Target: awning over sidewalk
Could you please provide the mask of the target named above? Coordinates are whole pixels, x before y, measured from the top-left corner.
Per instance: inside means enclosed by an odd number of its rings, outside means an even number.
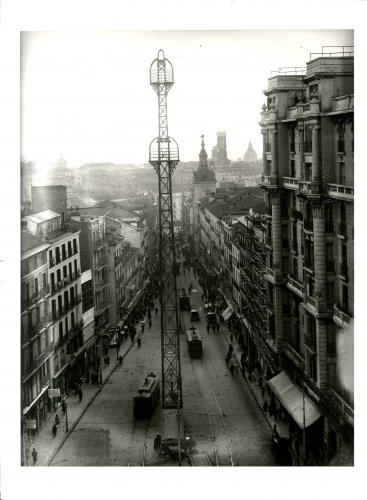
[[[26,415],[31,408],[32,408],[35,403],[37,403],[46,392],[49,388],[49,385],[45,385],[35,399],[29,405],[23,409],[23,415]]]
[[[321,415],[321,414],[316,406],[306,394],[303,396],[303,392],[300,387],[293,382],[288,376],[284,370],[267,382],[271,390],[300,428],[303,428],[303,421],[305,418],[305,427],[312,425]]]
[[[229,319],[233,312],[232,308],[229,305],[224,311],[222,314],[222,316],[225,322],[226,321]]]

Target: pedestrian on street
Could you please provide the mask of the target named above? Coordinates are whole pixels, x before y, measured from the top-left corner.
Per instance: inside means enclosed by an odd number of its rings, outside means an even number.
[[[228,366],[231,356],[227,353],[226,357],[225,358],[226,365],[228,368]]]
[[[263,408],[262,408],[265,414],[266,413],[268,412],[268,404],[266,400],[265,399],[263,406]]]
[[[141,329],[142,335],[144,333],[144,329],[145,325],[143,321],[142,324]]]
[[[107,366],[109,366],[110,360],[109,356],[107,354],[106,358]]]
[[[141,339],[140,336],[137,340],[137,343],[139,349],[141,346]]]
[[[152,322],[150,318],[149,323],[149,328],[150,330],[152,326]]]
[[[210,326],[208,322],[206,326],[207,330],[208,335],[210,331]]]
[[[57,433],[57,427],[55,423],[52,428],[52,434],[54,438],[56,437]]]
[[[216,323],[217,333],[219,333],[220,327],[219,323]]]
[[[234,367],[233,363],[231,363],[229,369],[232,376],[233,376],[234,372]]]
[[[156,307],[155,309],[156,317],[158,314],[158,307]]]
[[[66,412],[66,406],[65,401],[62,401],[61,406],[61,408],[62,410],[64,416]]]
[[[56,413],[55,418],[55,424],[57,427],[60,423],[60,421],[58,416]]]
[[[78,393],[79,398],[79,402],[80,404],[82,400],[82,396],[83,394],[81,388]]]
[[[122,363],[123,359],[121,355],[120,355],[118,359],[119,363],[120,368],[122,365]]]
[[[33,465],[35,466],[37,462],[38,455],[36,450],[37,449],[33,448],[32,453]]]
[[[160,450],[161,446],[161,435],[159,434],[157,434],[157,442],[158,450]]]

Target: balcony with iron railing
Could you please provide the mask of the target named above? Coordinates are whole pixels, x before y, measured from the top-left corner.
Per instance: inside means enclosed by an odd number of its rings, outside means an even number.
[[[313,219],[311,218],[305,218],[304,221],[304,230],[307,232],[312,233],[313,231]]]
[[[311,185],[311,181],[301,180],[299,180],[299,190],[304,193],[306,194],[310,194],[312,191]]]
[[[304,339],[305,346],[315,354],[317,349],[316,336],[309,333],[306,333]]]
[[[304,285],[297,280],[289,274],[287,277],[287,288],[294,292],[294,293],[300,297],[303,297],[304,289]]]
[[[297,366],[302,370],[304,370],[305,366],[305,362],[303,358],[295,348],[291,345],[289,343],[285,342],[284,346],[284,350],[287,357],[291,359],[293,363]]]
[[[348,278],[348,266],[346,262],[339,262],[339,275],[341,275],[346,281]]]
[[[299,185],[299,181],[297,178],[289,177],[283,177],[283,187],[289,188],[290,189],[297,190]]]
[[[334,97],[332,100],[332,110],[333,112],[342,111],[349,111],[354,110],[354,94],[351,94],[347,95],[338,97]]]
[[[347,236],[347,224],[345,223],[338,223],[337,226],[337,235],[345,239]]]
[[[332,197],[332,198],[350,201],[354,201],[354,187],[351,187],[343,185],[335,184],[329,184],[331,183],[327,184],[327,190],[328,196]]]
[[[335,303],[333,306],[334,314],[333,318],[335,322],[341,325],[345,323],[349,323],[352,317],[348,311],[348,309],[347,305],[342,306],[342,305]]]

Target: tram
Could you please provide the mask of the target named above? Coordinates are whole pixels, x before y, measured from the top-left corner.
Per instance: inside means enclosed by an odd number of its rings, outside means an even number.
[[[187,335],[188,351],[191,358],[201,358],[203,353],[202,344],[202,340],[201,336],[199,332],[195,327],[191,327],[186,333]]]
[[[152,414],[159,401],[160,397],[160,387],[158,378],[155,374],[151,372],[145,379],[143,383],[137,391],[137,393],[134,397],[133,403],[133,407],[134,419],[145,419],[149,418]]]
[[[180,309],[183,311],[190,311],[191,309],[190,298],[186,291],[183,287],[180,293],[179,301],[180,305]]]

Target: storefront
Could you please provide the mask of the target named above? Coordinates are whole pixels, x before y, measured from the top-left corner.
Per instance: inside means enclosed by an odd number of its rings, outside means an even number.
[[[323,442],[323,419],[320,410],[307,394],[293,381],[289,377],[284,370],[277,375],[269,380],[267,384],[277,401],[286,412],[288,416],[289,431],[289,435],[291,443],[291,451],[294,465],[313,465],[322,464],[324,460],[322,446],[319,445]]]
[[[48,390],[49,386],[45,385],[35,399],[32,402],[32,403],[23,410],[23,421],[32,421],[33,425],[27,427],[27,435],[32,436],[39,430],[42,425],[46,420],[48,411],[50,410],[50,402],[48,396]]]

